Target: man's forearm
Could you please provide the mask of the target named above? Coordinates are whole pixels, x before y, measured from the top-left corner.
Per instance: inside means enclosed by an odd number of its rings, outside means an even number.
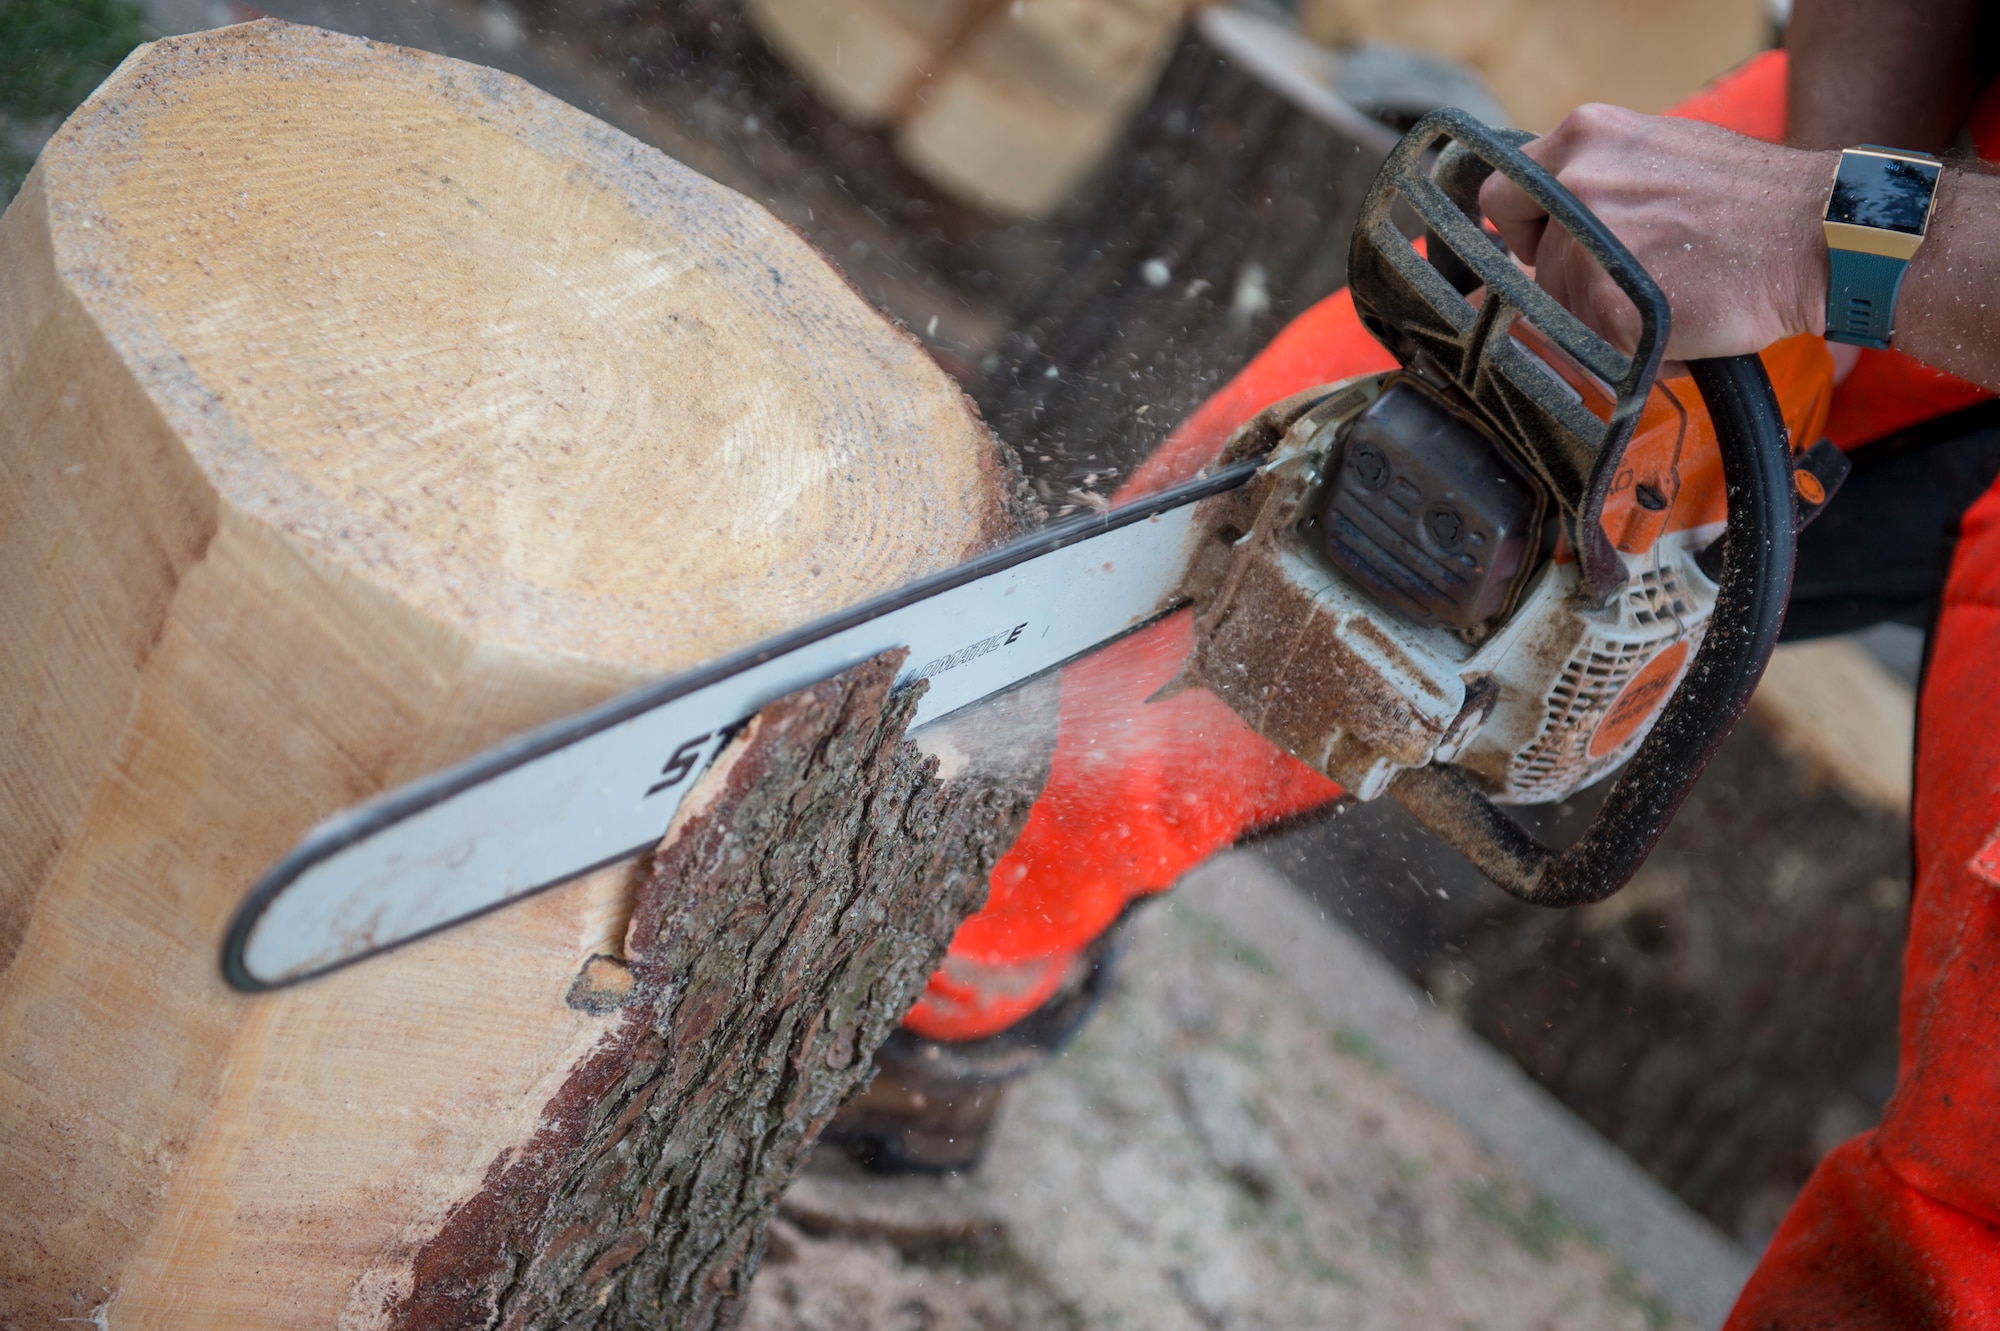
[[[1692,358],[1753,352],[1789,335],[1824,332],[1829,260],[1820,224],[1839,154],[1777,147],[1694,122],[1645,116],[1605,105],[1580,109],[1525,150],[1549,169],[1627,245],[1669,296],[1673,317],[1668,356]],[[1941,180],[1928,235],[1905,276],[1894,318],[1893,346],[1925,362],[2000,391],[2000,177],[1951,166]],[[1541,284],[1599,332],[1630,346],[1636,315],[1594,261],[1521,190],[1496,172],[1481,190],[1481,206],[1515,253],[1531,257]]]
[[[2000,178],[1971,171],[1947,170],[1942,177],[1927,238],[1906,273],[1895,311],[1892,347],[1918,360],[2000,391]]]
[[[1980,0],[1798,0],[1786,36],[1789,59],[1789,139],[1794,146],[1825,150],[1870,143],[1942,154],[1952,145],[1984,80],[1991,75]],[[2000,323],[2000,239],[1991,223],[2000,216],[2000,179],[1949,170],[1942,179],[1929,236],[1905,276],[1896,311],[1894,346],[1922,361],[1992,387],[2000,387],[1995,331]],[[1818,254],[1817,289],[1825,290],[1824,254]]]
[[[1851,147],[1865,142],[1940,154],[1953,143],[1982,81],[1981,0],[1796,0],[1785,40],[1789,58],[1788,138],[1795,146],[1818,149]]]

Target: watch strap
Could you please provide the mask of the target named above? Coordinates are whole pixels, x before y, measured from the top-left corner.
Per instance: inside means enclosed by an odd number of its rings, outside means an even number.
[[[1829,248],[1829,286],[1826,311],[1828,340],[1878,349],[1888,349],[1898,289],[1909,263],[1906,259],[1851,250]]]

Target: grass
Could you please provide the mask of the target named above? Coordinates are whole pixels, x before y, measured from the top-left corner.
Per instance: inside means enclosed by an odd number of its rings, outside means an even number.
[[[1653,1331],[1664,1331],[1673,1321],[1673,1310],[1660,1298],[1642,1285],[1639,1279],[1629,1267],[1621,1265],[1613,1276],[1610,1288],[1614,1296],[1639,1311]]]
[[[1361,1061],[1378,1073],[1387,1071],[1387,1060],[1377,1044],[1366,1033],[1347,1027],[1341,1027],[1334,1034],[1334,1043],[1337,1050],[1351,1058]]]
[[[1530,1255],[1544,1262],[1554,1261],[1565,1241],[1581,1235],[1548,1197],[1536,1194],[1524,1200],[1516,1195],[1516,1190],[1500,1182],[1483,1181],[1466,1185],[1462,1191],[1468,1210],[1476,1217],[1499,1229]]]
[[[0,206],[10,201],[33,164],[36,142],[45,126],[71,113],[132,49],[150,36],[138,5],[130,0],[0,0]]]

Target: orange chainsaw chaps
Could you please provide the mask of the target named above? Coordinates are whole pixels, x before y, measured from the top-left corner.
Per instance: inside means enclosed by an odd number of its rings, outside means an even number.
[[[1027,1015],[1053,994],[1082,950],[1110,926],[1133,899],[1167,888],[1213,853],[1256,827],[1320,805],[1338,796],[1340,787],[1259,736],[1211,693],[1194,688],[1153,703],[1146,700],[1173,679],[1192,644],[1192,614],[1184,609],[1063,669],[1061,681],[1060,726],[1049,778],[1014,846],[993,870],[985,907],[959,927],[943,967],[904,1022],[915,1034],[936,1040],[968,1040],[995,1033]]]
[[[1966,514],[1934,637],[1919,717],[1913,832],[1915,875],[1900,1010],[1901,1055],[1895,1091],[1879,1128],[1839,1147],[1820,1162],[1780,1227],[1725,1325],[1725,1331],[1800,1327],[1962,1329],[2000,1327],[2000,1005],[2000,711],[2000,490],[1990,490]]]
[[[2000,1282],[1994,1279],[1995,1262],[2000,1262],[2000,1226],[1937,1201],[1906,1183],[1879,1155],[1876,1133],[1866,1133],[1837,1147],[1820,1162],[1803,1193],[1785,1217],[1725,1325],[1725,1331],[1787,1331],[1791,1328],[1839,1328],[1843,1331],[1903,1331],[2000,1326]]]

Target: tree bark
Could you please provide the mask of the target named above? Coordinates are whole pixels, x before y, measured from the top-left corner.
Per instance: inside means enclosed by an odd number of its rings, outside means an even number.
[[[861,1081],[874,1052],[917,998],[957,923],[983,901],[988,873],[1012,840],[1038,786],[986,768],[943,786],[931,779],[936,763],[901,738],[917,694],[890,695],[897,653],[767,707],[715,765],[662,842],[636,904],[622,959],[602,957],[570,1001],[612,1003],[621,1011],[615,1032],[570,1075],[523,1152],[493,1164],[478,1195],[462,1203],[416,1257],[414,1290],[394,1306],[389,1324],[403,1329],[732,1326],[762,1251],[769,1213],[826,1121]]]
[[[878,664],[767,713],[711,777],[654,874],[629,861],[320,980],[252,999],[226,989],[217,962],[226,920],[258,875],[321,818],[547,721],[954,563],[1015,531],[1023,508],[1014,473],[953,382],[801,239],[758,207],[516,80],[450,60],[265,21],[141,47],[54,138],[0,224],[0,979],[0,1322],[25,1326],[106,1314],[113,1324],[237,1328],[418,1325],[438,1307],[535,1326],[590,1316],[698,1326],[722,1320],[757,1248],[761,1211],[947,940],[1032,782],[986,797],[935,791],[899,735],[907,711]]]

